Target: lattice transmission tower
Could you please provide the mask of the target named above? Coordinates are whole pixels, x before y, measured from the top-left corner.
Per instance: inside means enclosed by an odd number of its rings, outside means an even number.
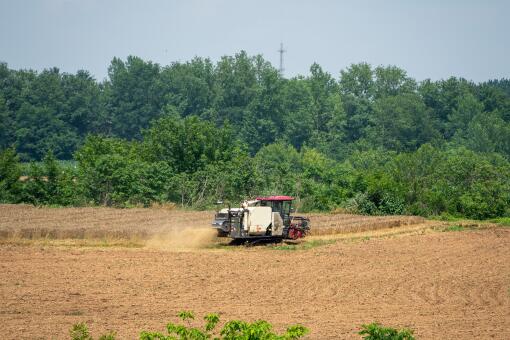
[[[286,51],[283,47],[283,43],[280,44],[280,49],[278,51],[280,54],[280,60],[279,71],[282,76],[284,71],[283,60],[283,55]]]

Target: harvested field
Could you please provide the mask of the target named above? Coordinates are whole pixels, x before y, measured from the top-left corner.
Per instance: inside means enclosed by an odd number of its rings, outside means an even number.
[[[346,214],[306,214],[312,220],[312,235],[326,235],[363,232],[367,231],[391,228],[420,224],[425,222],[424,218],[416,216],[365,216]]]
[[[11,238],[22,239],[98,239],[143,241],[151,238],[157,234],[164,234],[171,230],[189,228],[208,228],[212,218],[211,212],[186,211],[168,208],[143,209],[145,208],[120,209],[96,207],[74,208],[40,208],[28,205],[0,205],[0,239],[7,239]]]
[[[184,252],[149,246],[155,235],[169,227],[172,217],[179,229],[210,222],[210,213],[155,209],[137,209],[75,208],[55,209],[0,205],[0,229],[5,240],[0,246],[0,323],[0,339],[67,339],[70,326],[78,322],[86,322],[94,336],[111,329],[117,330],[119,339],[135,339],[141,329],[163,331],[167,321],[175,321],[178,310],[192,309],[200,316],[210,312],[220,312],[222,320],[238,318],[253,321],[261,317],[274,324],[278,331],[292,323],[300,322],[311,329],[310,339],[360,339],[357,333],[361,324],[376,321],[388,326],[413,328],[418,339],[510,339],[510,228],[491,228],[436,233],[418,218],[415,223],[395,225],[393,217],[356,217],[371,225],[365,226],[352,215],[310,215],[317,230],[328,229],[335,234],[311,236],[311,240],[329,237],[337,242],[301,250],[282,250],[278,247],[222,247],[218,249],[190,249]],[[70,247],[28,242],[26,247],[9,241],[15,233],[24,230],[63,230],[62,234],[52,234],[46,237],[92,237],[113,235],[130,238],[135,234],[142,239],[140,248],[112,247]],[[347,228],[335,223],[334,218],[343,219],[346,226],[357,226],[353,231],[376,236],[384,234],[384,238],[347,238]],[[387,236],[384,230],[408,231],[399,237]],[[42,237],[44,233],[26,231],[25,237]],[[414,219],[401,216],[407,223]],[[118,234],[107,234],[111,228]],[[81,227],[84,232],[75,234]]]
[[[0,205],[0,240],[13,239],[45,239],[49,240],[72,239],[91,239],[130,240],[136,244],[143,245],[145,241],[159,235],[165,235],[175,230],[202,228],[209,228],[214,212],[210,211],[188,211],[184,210],[159,208],[147,209],[142,208],[122,209],[89,207],[83,208],[40,208],[27,205]],[[345,214],[304,214],[312,220],[312,235],[328,235],[368,231],[420,224],[424,222],[424,218],[413,216],[365,216]]]

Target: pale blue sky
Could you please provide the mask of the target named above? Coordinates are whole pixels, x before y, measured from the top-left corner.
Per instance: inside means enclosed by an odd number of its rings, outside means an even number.
[[[199,1],[149,0],[143,1],[121,0],[0,0],[0,60],[8,63],[11,68],[30,68],[39,70],[55,66],[66,72],[74,72],[79,69],[89,70],[99,81],[106,76],[109,63],[114,56],[124,58],[131,54],[165,65],[175,61],[186,61],[195,56],[209,57],[216,62],[221,56],[245,50],[250,54],[261,54],[278,68],[278,50],[281,40],[285,46],[285,76],[307,75],[311,63],[317,62],[337,78],[340,70],[352,63],[365,61],[375,65],[393,64],[403,68],[412,76],[419,80],[427,78],[437,79],[458,76],[477,81],[510,76],[510,1],[411,0],[377,1],[261,1],[221,0]]]

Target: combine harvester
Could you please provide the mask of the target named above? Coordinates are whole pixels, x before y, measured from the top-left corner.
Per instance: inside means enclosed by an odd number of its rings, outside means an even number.
[[[296,240],[305,236],[310,229],[310,222],[308,218],[301,216],[292,216],[292,200],[295,198],[288,196],[270,196],[268,197],[258,197],[254,200],[244,201],[239,208],[224,208],[217,212],[212,225],[217,231],[219,237],[228,237],[232,239],[234,243],[280,242],[285,239]]]

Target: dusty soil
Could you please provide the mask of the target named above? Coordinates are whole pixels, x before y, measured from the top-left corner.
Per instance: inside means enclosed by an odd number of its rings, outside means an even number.
[[[219,311],[223,320],[237,318],[252,320],[263,318],[273,323],[279,331],[291,323],[299,322],[311,328],[310,339],[329,339],[360,338],[357,333],[361,324],[376,321],[388,326],[413,328],[418,339],[510,339],[510,229],[490,229],[456,232],[435,232],[416,235],[353,241],[339,240],[335,243],[306,250],[285,251],[264,247],[179,251],[115,248],[79,248],[1,245],[0,253],[0,339],[65,339],[72,324],[85,321],[95,336],[108,329],[117,330],[120,339],[135,339],[140,330],[163,330],[167,321],[175,321],[176,311],[192,308],[198,315]]]

